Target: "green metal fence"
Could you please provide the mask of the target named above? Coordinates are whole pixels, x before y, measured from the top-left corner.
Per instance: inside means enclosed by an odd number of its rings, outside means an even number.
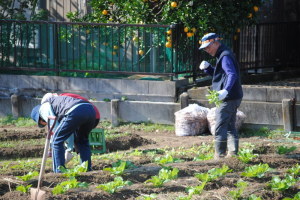
[[[189,38],[179,29],[178,25],[149,25],[82,23],[50,22],[40,21],[28,21],[0,20],[0,73],[24,73],[48,75],[100,77],[104,74],[156,74],[172,76],[193,73],[194,59],[194,51],[197,43],[194,37]]]

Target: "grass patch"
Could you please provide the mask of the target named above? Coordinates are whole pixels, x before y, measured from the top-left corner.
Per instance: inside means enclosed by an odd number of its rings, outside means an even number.
[[[40,145],[44,145],[45,141],[45,138],[40,138],[42,139],[34,139],[26,140],[10,141],[1,141],[0,144],[0,148],[16,148],[22,146],[31,146]]]
[[[23,117],[15,118],[11,115],[8,115],[8,116],[1,118],[0,119],[0,124],[1,126],[6,125],[13,125],[17,127],[27,127],[34,126],[36,125],[36,121],[35,123],[31,118],[27,118]]]
[[[239,131],[240,133],[240,137],[262,137],[271,138],[280,137],[284,137],[283,135],[285,134],[284,130],[280,129],[271,130],[269,127],[265,127],[265,126],[258,129],[248,128],[243,128]]]

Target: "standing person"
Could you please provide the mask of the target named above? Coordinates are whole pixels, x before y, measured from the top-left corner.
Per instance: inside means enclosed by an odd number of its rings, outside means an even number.
[[[67,96],[52,96],[47,99],[43,104],[34,107],[31,113],[31,118],[38,123],[38,126],[41,127],[46,126],[49,116],[56,116],[59,123],[54,132],[54,134],[52,137],[52,145],[53,170],[56,174],[62,172],[57,168],[61,166],[65,167],[65,156],[64,141],[68,139],[73,133],[75,137],[75,145],[77,145],[81,160],[83,162],[88,161],[88,170],[91,170],[91,152],[89,143],[88,136],[91,130],[95,127],[96,115],[94,108],[92,104],[86,101]],[[53,124],[53,121],[49,122]]]
[[[218,92],[219,100],[223,100],[220,106],[216,108],[216,115],[215,138],[215,159],[223,158],[226,154],[226,149],[228,150],[227,155],[229,157],[233,155],[236,155],[238,151],[239,141],[238,133],[235,126],[237,109],[240,105],[242,100],[243,94],[240,77],[239,66],[237,60],[233,54],[224,44],[220,43],[220,37],[215,33],[208,33],[202,37],[201,42],[200,50],[202,49],[209,54],[214,57],[216,57],[216,66],[213,67],[211,64],[206,61],[202,61],[200,65],[200,69],[205,71],[208,74],[212,76],[212,89]]]

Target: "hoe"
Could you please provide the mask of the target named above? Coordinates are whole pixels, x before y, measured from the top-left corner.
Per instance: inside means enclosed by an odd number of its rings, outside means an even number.
[[[31,188],[30,193],[31,191],[31,200],[44,200],[45,198],[45,194],[46,192],[40,189],[45,170],[46,161],[48,156],[48,151],[51,137],[52,131],[55,125],[56,121],[56,117],[52,116],[49,116],[47,125],[48,127],[48,132],[46,138],[46,139],[43,156],[41,166],[38,180],[38,184],[37,188]],[[50,119],[54,120],[53,124],[52,125],[50,129]]]

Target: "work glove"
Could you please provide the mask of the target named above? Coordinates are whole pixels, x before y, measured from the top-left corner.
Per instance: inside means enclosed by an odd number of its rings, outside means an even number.
[[[228,91],[224,89],[222,90],[221,90],[216,93],[220,94],[218,96],[220,101],[225,99],[228,94]]]
[[[202,61],[199,67],[201,69],[199,70],[204,70],[208,68],[210,65],[211,64],[206,61]]]

